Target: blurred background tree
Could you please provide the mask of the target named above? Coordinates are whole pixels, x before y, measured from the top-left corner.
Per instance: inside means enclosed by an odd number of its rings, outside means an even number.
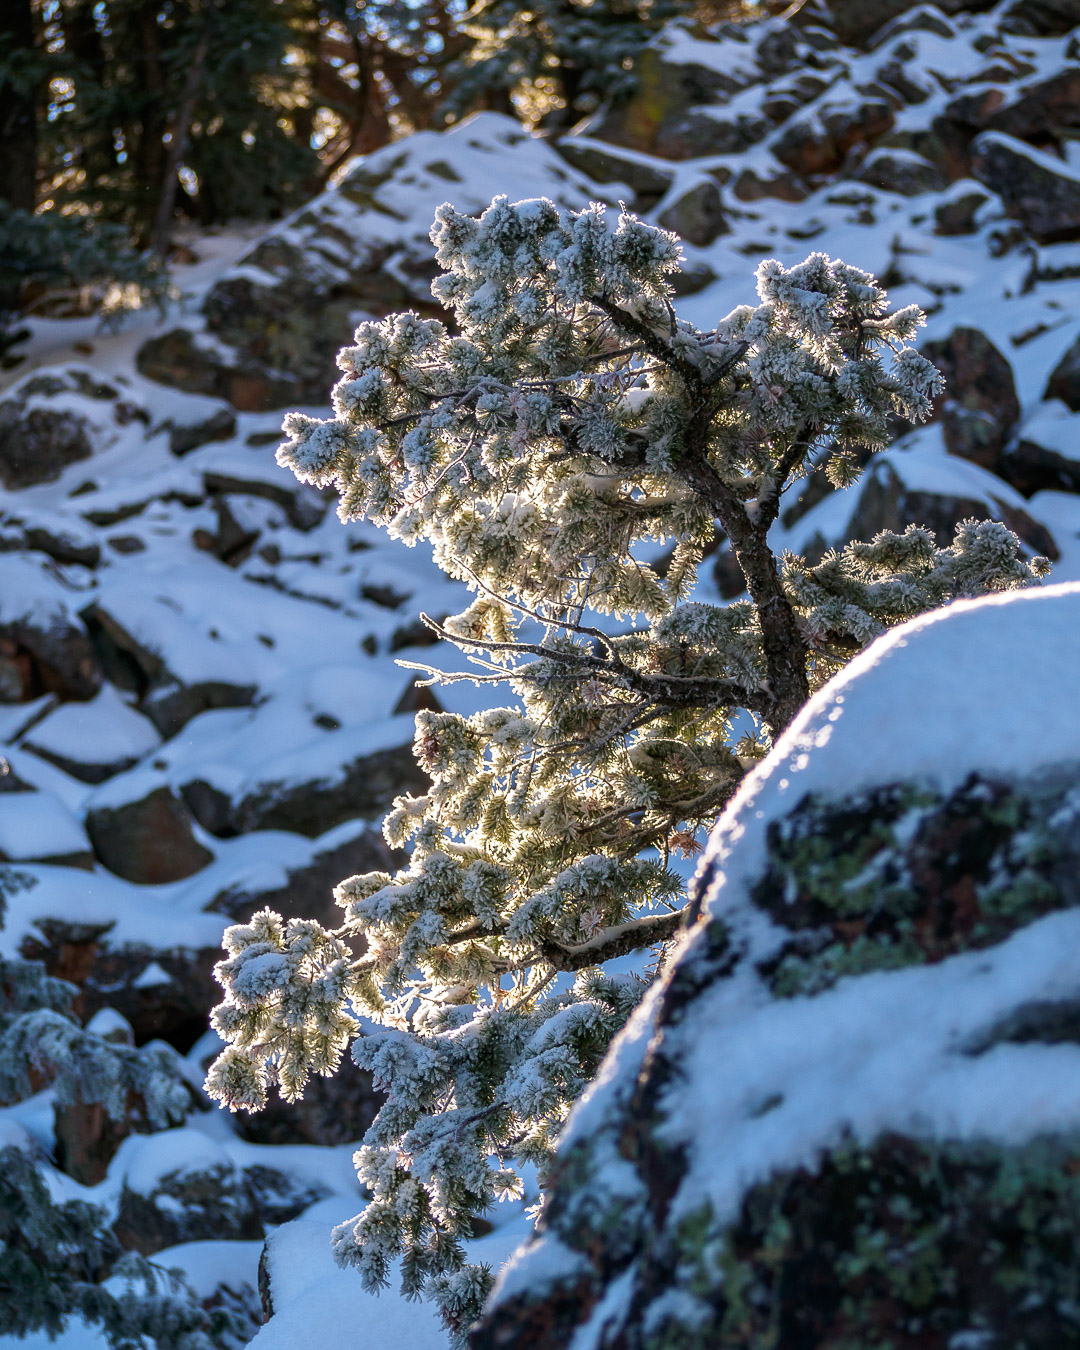
[[[348,158],[377,149],[399,135],[452,122],[478,109],[497,109],[550,132],[566,129],[608,96],[630,91],[635,55],[667,19],[682,14],[703,23],[739,16],[748,0],[536,0],[529,8],[501,0],[69,0],[6,0],[0,8],[0,229],[4,253],[0,287],[0,351],[14,339],[16,318],[30,310],[65,313],[142,303],[163,295],[162,268],[180,226],[206,227],[279,217],[317,193]]]

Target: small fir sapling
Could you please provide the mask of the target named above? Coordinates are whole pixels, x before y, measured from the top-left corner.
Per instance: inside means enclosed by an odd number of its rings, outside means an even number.
[[[55,1337],[75,1314],[100,1327],[113,1350],[202,1350],[242,1344],[251,1327],[230,1307],[207,1313],[183,1283],[136,1253],[123,1253],[111,1232],[106,1211],[81,1199],[59,1200],[49,1179],[50,1164],[24,1141],[0,1143],[0,1336],[22,1336],[41,1331]],[[180,1074],[175,1053],[162,1043],[137,1048],[111,1043],[81,1027],[70,1012],[76,989],[46,974],[42,963],[0,958],[0,1105],[10,1105],[51,1086],[58,1109],[101,1103],[113,1120],[122,1120],[137,1100],[139,1114],[152,1129],[181,1121],[191,1107],[192,1093]],[[0,867],[0,928],[8,896],[33,884],[33,877]]]
[[[291,413],[279,459],[306,482],[338,488],[342,519],[370,518],[407,543],[429,542],[442,569],[476,594],[466,612],[430,627],[470,656],[473,672],[438,677],[508,684],[516,701],[469,717],[429,710],[417,715],[415,751],[433,786],[424,796],[399,798],[384,825],[389,842],[413,849],[403,872],[352,877],[335,891],[345,919],[338,931],[264,911],[228,932],[215,1025],[229,1044],[209,1071],[208,1091],[235,1109],[258,1110],[273,1086],[294,1100],[311,1073],[334,1073],[346,1048],[389,1094],[356,1159],[372,1198],[362,1215],[335,1230],[337,1258],[358,1265],[369,1288],[386,1284],[398,1259],[405,1293],[433,1295],[457,1335],[477,1315],[492,1274],[463,1260],[471,1216],[521,1189],[521,1166],[547,1163],[564,1119],[648,983],[602,967],[616,956],[666,943],[684,920],[685,887],[669,858],[693,851],[751,762],[789,723],[814,689],[887,626],[958,597],[1026,584],[1045,571],[1001,524],[965,522],[947,548],[916,527],[829,553],[818,565],[774,555],[767,540],[784,492],[829,447],[828,472],[838,484],[856,477],[852,446],[886,447],[893,417],[925,419],[942,380],[908,343],[924,318],[914,305],[893,313],[871,275],[817,253],[790,270],[771,260],[757,268],[759,305],[740,307],[707,333],[678,318],[670,304],[679,240],[624,213],[610,229],[602,206],[564,215],[550,201],[496,202],[478,220],[441,207],[432,234],[443,273],[432,291],[455,315],[458,331],[408,312],[362,326],[343,352],[329,421]],[[693,599],[696,568],[719,526],[745,575],[749,598],[722,606]],[[663,565],[649,565],[644,545],[671,544]],[[758,730],[735,741],[739,714]],[[367,941],[359,959],[345,943],[353,936]]]

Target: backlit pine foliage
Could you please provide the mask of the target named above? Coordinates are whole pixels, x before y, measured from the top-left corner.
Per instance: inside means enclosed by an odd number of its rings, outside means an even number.
[[[478,1313],[492,1275],[464,1261],[471,1216],[522,1190],[524,1166],[546,1167],[564,1118],[647,986],[647,977],[604,969],[613,958],[655,947],[651,975],[684,918],[685,885],[670,856],[693,851],[747,768],[793,718],[812,690],[888,626],[955,598],[1028,584],[1045,570],[1001,524],[965,522],[948,548],[915,527],[827,554],[820,563],[773,555],[767,539],[783,494],[825,451],[838,483],[855,479],[854,447],[885,448],[894,418],[925,419],[942,380],[909,344],[924,318],[914,305],[894,312],[871,275],[817,253],[790,270],[771,260],[757,268],[758,298],[703,332],[674,314],[671,282],[681,256],[677,238],[624,213],[612,224],[602,206],[565,214],[548,201],[496,200],[479,220],[441,207],[432,233],[443,272],[432,291],[455,315],[457,330],[409,312],[362,325],[340,358],[331,419],[290,414],[279,459],[307,483],[338,489],[343,520],[370,519],[409,544],[429,543],[441,568],[475,594],[466,611],[430,628],[469,656],[471,672],[437,676],[509,686],[509,703],[469,716],[426,710],[416,717],[415,755],[432,781],[427,794],[399,798],[384,825],[389,842],[412,850],[403,871],[351,877],[336,889],[344,920],[336,932],[266,911],[227,932],[216,1027],[229,1044],[209,1072],[208,1091],[234,1108],[259,1109],[274,1086],[294,1100],[311,1073],[334,1073],[347,1047],[389,1095],[356,1158],[372,1200],[334,1235],[338,1259],[359,1266],[368,1288],[386,1284],[399,1260],[405,1293],[434,1295],[458,1335]],[[748,598],[722,605],[695,598],[696,568],[720,528],[746,578]],[[357,959],[346,941],[361,936],[367,950]]]

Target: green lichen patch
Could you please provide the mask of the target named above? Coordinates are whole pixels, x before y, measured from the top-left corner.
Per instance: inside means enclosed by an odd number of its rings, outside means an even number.
[[[938,961],[958,952],[993,944],[1043,914],[1080,903],[1080,801],[1069,775],[1052,773],[1035,782],[1008,784],[973,775],[959,788],[947,794],[902,784],[880,788],[835,802],[809,794],[786,818],[771,825],[767,839],[768,865],[752,899],[792,933],[792,940],[764,972],[775,994],[786,996],[819,992],[845,975]]]
[[[734,1225],[716,1226],[707,1205],[681,1224],[670,1248],[638,1290],[638,1314],[628,1346],[651,1350],[948,1350],[971,1345],[983,1350],[1035,1350],[1080,1347],[1080,1141],[1042,1140],[1012,1149],[985,1143],[939,1144],[888,1134],[868,1148],[850,1142],[830,1152],[816,1171],[792,1169],[748,1191]]]

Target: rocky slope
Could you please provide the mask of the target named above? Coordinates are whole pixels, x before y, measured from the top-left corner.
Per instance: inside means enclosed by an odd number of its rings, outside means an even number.
[[[349,167],[334,189],[231,254],[224,239],[196,241],[206,260],[176,274],[192,293],[157,327],[150,319],[118,338],[87,333],[84,321],[36,321],[28,362],[5,375],[0,400],[0,757],[0,858],[30,880],[12,900],[2,950],[35,956],[79,987],[82,1017],[122,1016],[138,1044],[162,1036],[187,1056],[193,1083],[213,1046],[204,1033],[222,927],[265,903],[290,914],[328,915],[330,885],[387,857],[376,822],[393,794],[414,782],[410,712],[430,697],[394,659],[455,659],[430,647],[418,612],[447,613],[460,599],[426,560],[359,526],[343,526],[273,461],[283,408],[325,408],[335,354],[358,318],[406,306],[431,310],[429,222],[442,200],[477,211],[496,193],[625,203],[684,236],[687,257],[677,304],[703,328],[752,296],[754,266],[766,255],[791,263],[818,249],[868,268],[930,315],[925,347],[950,380],[934,423],[899,437],[856,487],[837,493],[818,472],[786,508],[774,543],[819,554],[832,544],[915,520],[945,539],[965,516],[1001,518],[1055,564],[1055,579],[1080,578],[1080,21],[1075,0],[1003,0],[996,7],[835,0],[802,6],[789,20],[666,30],[641,60],[639,94],[556,141],[532,137],[495,113],[401,141]],[[202,1182],[166,1183],[154,1211],[122,1201],[136,1147],[160,1149],[157,1177],[169,1174],[169,1145],[152,1136],[119,1140],[83,1124],[72,1186],[96,1177],[126,1243],[143,1249],[228,1235],[250,1285],[259,1233],[308,1205],[317,1162],[295,1144],[342,1147],[361,1133],[375,1102],[354,1074],[313,1091],[304,1105],[233,1123],[197,1112],[170,1138],[181,1161],[219,1149],[246,1200],[208,1219]],[[55,1148],[48,1093],[13,1108],[42,1148]],[[732,597],[741,585],[722,546],[704,587]],[[346,1167],[331,1181],[341,1218],[357,1209]],[[477,691],[458,685],[437,693],[446,706],[475,706]],[[248,1173],[262,1166],[285,1179],[254,1183]]]
[[[1080,1221],[1076,1175],[1080,1121],[1079,976],[1071,946],[1080,927],[1080,729],[1069,674],[1080,654],[1080,586],[1073,584],[958,605],[892,630],[819,692],[717,824],[697,885],[702,912],[658,985],[612,1049],[594,1088],[569,1119],[540,1231],[507,1268],[471,1346],[635,1350],[886,1345],[898,1350],[1074,1344]]]

